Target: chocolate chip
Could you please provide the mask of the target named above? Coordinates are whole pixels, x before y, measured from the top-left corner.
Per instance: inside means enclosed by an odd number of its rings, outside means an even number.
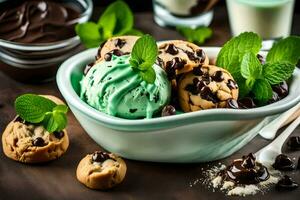
[[[184,67],[187,62],[184,60],[178,57],[173,58],[171,61],[168,61],[172,63],[171,64],[172,68],[180,70],[180,69],[184,68]]]
[[[232,99],[228,99],[227,102],[227,108],[229,108],[238,109],[239,107],[238,102],[234,99],[230,98]]]
[[[172,105],[168,105],[164,107],[161,114],[162,117],[174,115],[176,114],[176,111],[175,107],[172,106]]]
[[[200,58],[201,62],[204,62],[206,57],[205,52],[201,49],[197,49],[196,51],[196,55]]]
[[[270,104],[280,100],[281,99],[277,93],[273,91],[272,97],[268,102],[268,104]]]
[[[17,122],[27,125],[31,124],[30,123],[24,120],[19,116],[13,121],[15,122]]]
[[[185,51],[185,52],[190,60],[195,62],[199,60],[199,59],[195,54],[194,52]]]
[[[178,54],[179,51],[178,51],[177,47],[173,44],[169,44],[167,47],[166,51],[164,52],[171,54],[171,55],[175,55]]]
[[[108,40],[104,41],[105,42],[101,43],[99,48],[98,49],[96,59],[102,58],[101,57],[101,51],[103,47],[107,41]]]
[[[109,155],[110,154],[108,154],[105,152],[97,151],[93,153],[92,156],[92,161],[95,162],[100,162],[100,163],[105,161],[109,159],[111,159]]]
[[[285,81],[277,85],[272,85],[272,90],[278,94],[278,95],[281,99],[287,96],[288,94],[288,86],[286,82]]]
[[[239,107],[244,109],[251,108],[255,108],[256,106],[256,105],[253,100],[253,99],[249,97],[245,97],[243,98],[238,100],[238,103]]]
[[[211,82],[211,78],[208,73],[204,74],[203,73],[202,79],[207,85]]]
[[[107,61],[111,61],[112,57],[112,55],[118,56],[122,56],[127,54],[129,53],[125,53],[118,49],[115,49],[105,54],[104,59]]]
[[[255,158],[254,154],[251,153],[247,156],[243,156],[243,158],[242,167],[250,169],[255,167]]]
[[[105,61],[111,61],[112,55],[112,53],[106,53],[104,56]]]
[[[216,71],[214,75],[212,76],[212,80],[216,81],[217,82],[222,82],[224,79],[223,72],[221,71]]]
[[[135,113],[138,109],[129,109],[130,114],[131,113]]]
[[[295,169],[295,165],[291,159],[286,155],[282,154],[281,154],[277,156],[275,160],[275,163],[272,165],[274,169],[286,171],[290,171]]]
[[[114,42],[115,47],[117,47],[121,48],[126,44],[126,40],[124,39],[117,38]]]
[[[200,66],[196,67],[193,68],[193,73],[194,75],[199,76],[203,75],[203,73]]]
[[[213,93],[212,92],[209,87],[206,86],[202,88],[200,92],[201,99],[202,98],[206,100],[211,101],[214,103],[220,102],[219,101],[219,100],[217,96]]]
[[[280,179],[276,185],[276,189],[279,190],[293,190],[297,188],[298,188],[298,184],[294,181],[293,182],[292,178],[286,175]]]
[[[259,54],[257,54],[257,57],[261,64],[265,64],[265,60],[263,56]]]
[[[38,137],[34,139],[32,144],[35,146],[41,147],[46,145],[45,144],[43,137],[42,139],[42,137]]]
[[[227,83],[227,86],[231,89],[237,89],[238,87],[238,86],[235,81],[234,81],[231,79],[229,79]]]
[[[195,85],[193,84],[188,84],[187,86],[186,84],[185,90],[193,94],[193,95],[197,95],[199,92],[199,91]]]
[[[163,60],[159,57],[157,57],[157,60],[156,64],[157,64],[162,68],[164,68],[164,64]]]
[[[300,136],[294,136],[290,137],[287,144],[288,146],[291,150],[299,150],[300,148]]]
[[[84,70],[84,75],[88,75],[87,74],[92,67],[93,67],[94,63],[95,62],[90,62],[92,63],[87,64]]]
[[[60,139],[64,137],[64,131],[56,131],[52,133],[54,134],[54,136],[58,139]]]

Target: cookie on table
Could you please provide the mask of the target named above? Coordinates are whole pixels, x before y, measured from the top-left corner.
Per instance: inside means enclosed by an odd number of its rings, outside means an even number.
[[[196,68],[192,71],[183,75],[179,81],[178,88],[178,95],[179,103],[181,108],[184,112],[188,112],[201,110],[215,108],[223,108],[227,107],[227,102],[232,99],[237,100],[238,98],[238,87],[236,83],[230,73],[224,69],[216,66],[210,65],[203,65],[203,66]]]
[[[92,154],[89,154],[82,159],[79,164],[77,168],[76,175],[78,180],[83,184],[88,187],[92,189],[98,189],[103,190],[112,188],[120,183],[124,180],[127,168],[125,163],[123,159],[116,155],[111,153],[109,154],[101,151],[97,151]]]
[[[186,41],[178,40],[173,40],[160,43],[159,44],[158,64],[163,68],[164,68],[167,74],[169,79],[172,83],[173,87],[177,86],[177,79],[180,74],[186,73],[192,71],[196,67],[209,64],[209,60],[207,56],[203,50],[198,46],[192,43]]]
[[[58,132],[50,133],[41,125],[32,124],[27,122],[23,120],[17,116],[13,121],[9,123],[2,135],[2,143],[4,154],[8,157],[14,160],[25,163],[38,163],[45,162],[57,159],[65,153],[69,145],[69,140],[67,132],[65,129]],[[61,100],[53,96],[45,95],[43,96],[53,101],[57,104],[64,104]]]
[[[112,55],[120,56],[131,53],[133,47],[135,43],[139,37],[137,36],[119,36],[117,37],[113,37],[109,39],[99,48],[96,62],[98,62],[104,59],[104,60],[109,61],[111,60]]]

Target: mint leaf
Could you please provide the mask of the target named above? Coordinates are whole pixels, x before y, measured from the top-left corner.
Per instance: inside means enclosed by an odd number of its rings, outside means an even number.
[[[257,79],[254,84],[252,90],[253,94],[254,92],[255,97],[259,102],[263,104],[267,102],[270,98],[271,99],[273,94],[271,86],[267,80],[263,79]]]
[[[295,65],[290,63],[286,61],[277,61],[273,63],[266,63],[263,67],[263,75],[268,82],[272,85],[275,85],[280,83],[286,80],[291,77],[295,68]]]
[[[123,34],[126,35],[130,35],[139,36],[143,36],[144,34],[144,33],[136,29],[132,29]]]
[[[133,19],[133,14],[129,7],[125,2],[121,1],[117,1],[109,5],[100,18],[98,22],[98,23],[104,30],[108,26],[110,26],[109,21],[106,20],[113,14],[115,15],[115,26],[113,31],[113,35],[122,35],[132,29],[133,25],[134,17]]]
[[[262,41],[260,37],[256,34],[252,32],[245,32],[236,37],[233,38],[226,43],[222,48],[217,56],[216,65],[225,69],[226,69],[233,75],[234,79],[240,79],[241,75],[242,74],[236,72],[240,70],[239,69],[240,63],[245,53],[250,52],[251,52],[256,55],[259,51],[260,50]]]
[[[280,42],[275,43],[267,55],[266,61],[270,63],[272,63],[280,61],[286,61],[296,65],[300,57],[300,37],[298,36],[291,36],[289,37],[288,37],[279,41]]]
[[[24,94],[26,95],[19,96],[15,101],[15,109],[18,115],[24,120],[31,123],[40,123],[44,118],[45,113],[51,111],[56,105],[55,103],[50,100],[40,96],[32,94]]]
[[[190,42],[192,42],[198,44],[203,44],[207,39],[211,38],[212,34],[212,29],[207,27],[199,27],[195,29],[194,29],[187,27],[183,27],[180,26],[176,27],[176,30],[182,35]]]
[[[68,112],[68,107],[65,105],[58,105],[52,109],[54,110],[52,111],[56,111],[61,112],[65,114]]]
[[[57,125],[56,131],[60,131],[64,129],[66,127],[67,123],[67,118],[65,114],[66,113],[59,112],[55,112],[54,110],[52,117],[53,115],[53,118]]]
[[[52,133],[56,131],[58,127],[58,125],[53,116],[53,114],[54,113],[50,112],[46,114],[44,119],[42,123],[42,124],[46,130],[50,133]]]
[[[98,25],[92,22],[86,22],[88,23],[77,24],[75,28],[75,30],[80,39],[84,44],[87,48],[91,48],[99,46],[99,45],[102,41],[102,38],[99,32],[99,30]]]
[[[100,30],[102,30],[102,37],[105,39],[109,38],[113,36],[113,32],[115,28],[117,19],[115,13],[107,13],[106,15],[102,15],[99,20],[98,23],[98,27],[99,25]]]
[[[242,58],[241,65],[240,64],[241,71],[241,75],[246,79],[257,79],[261,77],[262,73],[262,66],[260,62],[256,56],[256,55],[251,52],[246,52]]]
[[[139,72],[139,73],[143,80],[149,83],[154,83],[156,77],[153,68],[152,68],[157,58],[158,52],[158,50],[156,42],[152,36],[148,35],[144,35],[137,40],[133,47],[130,60],[129,61],[134,70],[140,71]]]

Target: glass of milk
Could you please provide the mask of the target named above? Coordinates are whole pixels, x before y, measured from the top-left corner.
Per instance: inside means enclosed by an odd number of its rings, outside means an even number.
[[[273,39],[284,37],[290,35],[295,0],[226,0],[226,1],[231,29],[234,36],[238,35],[242,32],[248,31],[252,31],[258,33],[264,40]]]
[[[161,26],[186,26],[190,27],[195,28],[199,26],[209,26],[212,20],[213,16],[213,12],[212,8],[219,0],[153,0],[154,18],[155,22]]]

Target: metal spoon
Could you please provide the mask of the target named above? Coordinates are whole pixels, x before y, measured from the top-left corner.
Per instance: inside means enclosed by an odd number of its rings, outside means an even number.
[[[278,155],[282,153],[281,150],[283,145],[285,141],[289,136],[297,127],[300,123],[300,116],[298,116],[279,136],[272,142],[268,145],[257,152],[255,154],[257,161],[266,164],[270,163],[269,164],[273,163],[275,159]]]

